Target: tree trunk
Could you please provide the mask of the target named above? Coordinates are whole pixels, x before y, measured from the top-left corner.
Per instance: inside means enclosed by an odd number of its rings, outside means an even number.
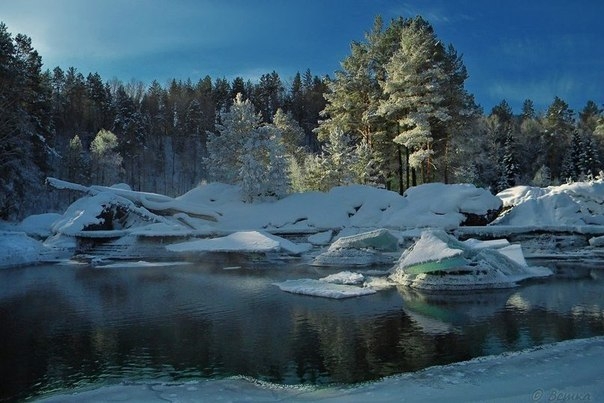
[[[404,194],[403,172],[402,152],[400,144],[397,148],[398,150],[398,174],[399,190],[399,194]]]

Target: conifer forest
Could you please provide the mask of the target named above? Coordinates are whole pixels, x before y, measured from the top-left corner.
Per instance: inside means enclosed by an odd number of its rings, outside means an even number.
[[[555,97],[545,110],[538,110],[527,97],[521,111],[514,112],[505,99],[488,111],[479,106],[464,85],[470,73],[453,45],[444,43],[427,20],[420,17],[393,19],[387,23],[378,17],[365,35],[365,40],[351,43],[350,50],[335,75],[319,77],[304,67],[292,77],[281,77],[277,71],[268,72],[253,82],[244,78],[206,77],[146,83],[133,79],[126,82],[73,68],[46,68],[26,33],[11,33],[6,25],[0,22],[0,219],[15,220],[33,213],[52,210],[62,211],[76,196],[52,191],[44,183],[48,176],[83,184],[110,185],[123,182],[136,190],[179,196],[202,182],[238,183],[247,202],[282,197],[290,192],[324,191],[338,185],[365,184],[403,193],[409,187],[428,182],[472,183],[495,192],[517,185],[544,186],[602,176],[604,156],[604,117],[602,106],[589,99],[581,110],[572,110],[563,98]]]

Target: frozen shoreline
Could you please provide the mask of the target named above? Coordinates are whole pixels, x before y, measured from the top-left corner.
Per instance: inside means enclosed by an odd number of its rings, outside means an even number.
[[[598,401],[604,398],[604,380],[602,376],[601,363],[604,358],[604,336],[585,339],[571,340],[537,347],[522,351],[478,358],[468,361],[442,366],[431,367],[417,372],[388,377],[379,381],[340,387],[284,386],[261,382],[242,377],[222,380],[204,380],[179,383],[164,383],[156,382],[112,385],[90,390],[59,394],[39,399],[44,402],[157,401],[193,402],[198,401],[316,401],[342,402],[441,401],[531,401],[535,402],[556,401]]]

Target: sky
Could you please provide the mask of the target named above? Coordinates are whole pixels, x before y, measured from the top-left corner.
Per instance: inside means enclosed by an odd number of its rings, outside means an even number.
[[[213,79],[224,77],[230,80],[238,76],[255,81],[263,74],[276,71],[285,83],[290,83],[297,70],[302,73],[308,69],[315,75],[333,77],[341,62],[349,54],[351,41],[363,41],[378,14],[387,22],[394,18],[421,15],[431,23],[441,41],[452,44],[463,59],[469,74],[466,86],[487,113],[504,99],[519,113],[524,99],[532,99],[539,111],[545,111],[557,95],[578,112],[591,99],[602,107],[604,100],[604,1],[600,0],[454,0],[253,0],[0,0],[0,19],[12,34],[22,33],[32,38],[33,45],[42,57],[46,69],[74,67],[83,74],[98,72],[105,81],[115,78],[125,81],[137,80],[149,85],[154,79],[163,84],[174,78],[195,82],[209,74]]]

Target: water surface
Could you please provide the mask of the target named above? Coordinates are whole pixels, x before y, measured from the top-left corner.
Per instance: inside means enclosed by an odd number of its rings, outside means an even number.
[[[0,400],[20,399],[69,388],[144,380],[173,381],[243,375],[284,384],[312,384],[349,383],[372,380],[384,376],[557,341],[604,334],[604,280],[597,268],[582,268],[569,278],[564,276],[528,283],[514,289],[458,294],[427,294],[401,287],[358,298],[334,300],[285,293],[272,284],[286,279],[322,277],[335,271],[299,264],[257,264],[236,268],[224,263],[209,262],[204,264],[100,268],[74,264],[34,266],[0,271],[0,326],[2,337],[0,344]]]

